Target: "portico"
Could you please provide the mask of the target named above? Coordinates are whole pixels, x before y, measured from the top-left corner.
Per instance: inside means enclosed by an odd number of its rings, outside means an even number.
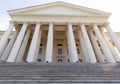
[[[110,15],[109,13],[104,12],[92,9],[81,7],[66,3],[62,2],[54,2],[56,3],[45,4],[45,5],[27,8],[20,9],[9,11],[10,16],[11,14],[12,20],[10,21],[10,25],[2,37],[0,41],[0,59],[1,61],[12,62],[61,62],[79,62],[77,61],[94,63],[99,62],[120,62],[120,55],[119,57],[120,49],[120,44],[119,40],[115,34],[111,29],[109,25],[107,20]],[[111,37],[111,41],[105,39],[104,37],[107,37],[100,31],[106,29]],[[118,54],[115,50],[112,54],[111,49],[111,48],[117,48],[119,52]],[[9,38],[9,37],[12,31],[12,38]],[[14,33],[12,30],[15,29]]]

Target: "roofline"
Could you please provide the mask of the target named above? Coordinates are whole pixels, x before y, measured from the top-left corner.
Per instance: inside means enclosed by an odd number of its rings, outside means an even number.
[[[104,13],[108,15],[109,17],[112,13],[107,12],[96,9],[92,8],[85,7],[78,5],[66,2],[60,1],[55,1],[57,2],[52,2],[38,5],[32,6],[21,8],[16,9],[12,10],[10,10],[6,11],[10,14],[10,12],[17,11],[18,10],[31,8],[41,6],[45,6],[51,4],[56,4],[54,3],[58,4],[57,3],[61,4],[61,3],[69,5],[72,5],[76,7],[77,8],[78,7],[82,8],[86,10],[89,9],[94,10],[91,12],[99,11],[100,13]]]
[[[35,5],[27,7],[17,8],[18,9],[9,10],[6,12],[10,12],[22,9],[30,8],[35,7],[46,5],[56,3],[61,2],[63,1],[55,1],[57,2],[52,2],[44,3],[39,5]]]

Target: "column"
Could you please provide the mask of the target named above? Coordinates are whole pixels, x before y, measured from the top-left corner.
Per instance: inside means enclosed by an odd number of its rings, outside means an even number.
[[[110,51],[108,47],[101,34],[96,24],[93,24],[94,27],[93,28],[96,34],[96,36],[97,36],[101,46],[108,61],[111,62],[115,62],[114,58],[112,57],[112,53]]]
[[[102,52],[100,51],[100,47],[99,47],[97,42],[93,33],[93,31],[89,31],[89,35],[91,39],[91,41],[93,45],[94,51],[95,49],[96,56],[99,62],[104,62],[104,58]]]
[[[13,22],[10,22],[10,24],[7,30],[2,37],[0,41],[0,53],[2,53],[4,48],[5,44],[7,41],[13,28],[14,24]],[[0,57],[1,57],[1,56],[0,55]]]
[[[96,63],[97,61],[95,57],[95,55],[91,44],[89,38],[84,24],[82,22],[81,27],[81,29],[83,37],[84,38],[87,49],[89,57],[90,62],[92,63]]]
[[[53,37],[53,23],[50,23],[49,26],[48,33],[47,42],[46,51],[45,62],[52,62],[53,52],[53,42],[54,38]]]
[[[118,53],[115,49],[112,43],[110,42],[109,41],[107,37],[105,35],[103,31],[102,34],[105,40],[108,45],[108,46],[111,51],[114,58],[117,62],[120,62],[120,57]]]
[[[77,53],[75,40],[73,31],[72,26],[72,24],[70,23],[68,23],[68,32],[67,32],[68,46],[69,54],[70,62],[77,62],[78,60],[78,58]]]
[[[25,32],[27,28],[28,23],[24,22],[26,23],[23,23],[23,25],[18,35],[14,45],[8,58],[7,62],[14,62],[18,53],[20,47],[23,39],[24,37]]]
[[[36,23],[35,31],[34,32],[32,40],[30,46],[27,58],[28,63],[29,62],[35,62],[36,61],[35,58],[35,54],[37,46],[37,44],[39,37],[39,32],[40,34],[39,30],[40,32],[40,26],[41,24],[40,23]]]
[[[41,39],[42,31],[40,29],[39,37],[37,42],[37,46],[35,54],[35,60],[37,61],[39,53],[39,49],[41,41]]]
[[[111,29],[108,23],[106,24],[105,25],[105,26],[112,40],[116,46],[120,54],[120,41],[117,37],[116,35]]]
[[[14,43],[17,36],[19,32],[19,28],[18,30],[17,28],[13,35],[5,50],[1,58],[2,61],[6,61],[9,55]]]
[[[90,62],[89,58],[88,53],[85,42],[84,41],[83,37],[80,30],[78,30],[78,34],[81,47],[84,59],[85,59],[85,62]]]
[[[6,48],[9,42],[8,38],[7,40],[4,44],[3,48],[0,53],[0,58],[4,52],[4,51]]]
[[[23,41],[18,53],[18,56],[16,58],[16,62],[22,62],[23,60],[24,55],[27,44],[29,39],[31,30],[29,28],[26,33]]]

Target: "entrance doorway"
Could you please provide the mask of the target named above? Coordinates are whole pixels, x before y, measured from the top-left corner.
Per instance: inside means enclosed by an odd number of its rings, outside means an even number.
[[[62,59],[58,59],[59,64],[61,61],[62,63]]]

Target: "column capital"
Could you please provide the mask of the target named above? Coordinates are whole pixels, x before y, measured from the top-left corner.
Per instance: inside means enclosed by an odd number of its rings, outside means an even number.
[[[36,26],[40,27],[38,26],[41,26],[40,22],[38,22],[37,21]]]
[[[23,24],[28,24],[28,22],[23,22]]]
[[[14,27],[16,24],[14,21],[9,21],[10,25]]]
[[[104,27],[106,28],[110,26],[108,25],[111,23],[104,23]]]
[[[94,26],[92,27],[97,27],[98,28],[97,24],[95,23],[91,24]]]
[[[49,22],[49,25],[53,25],[53,22]]]
[[[52,21],[51,23],[50,21],[48,31],[53,30],[54,30],[53,25]]]
[[[73,23],[69,22],[67,24],[69,25]]]
[[[94,26],[96,25],[97,27],[97,23],[92,23],[93,27]]]
[[[36,24],[42,24],[40,22],[36,22]]]
[[[80,23],[81,26],[86,24],[84,23]]]

